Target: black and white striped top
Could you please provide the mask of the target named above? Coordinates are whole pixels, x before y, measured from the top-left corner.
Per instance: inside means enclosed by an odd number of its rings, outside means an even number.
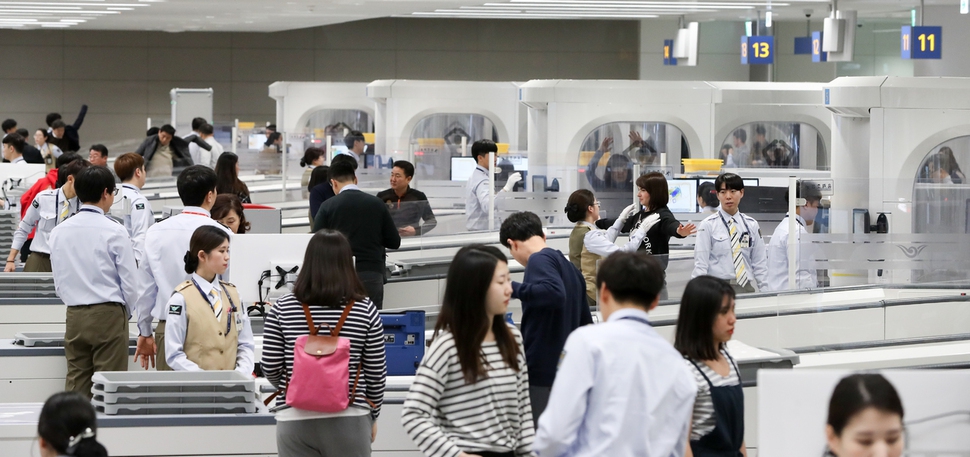
[[[350,367],[349,388],[352,389],[358,365],[362,360],[363,366],[353,405],[370,409],[364,398],[374,403],[377,407],[370,413],[374,418],[378,417],[383,399],[386,379],[386,364],[382,322],[377,309],[369,299],[355,303],[339,335],[350,340]],[[293,352],[297,337],[309,334],[309,329],[301,303],[290,293],[279,298],[275,305],[271,307],[265,318],[261,367],[266,378],[276,387],[283,387],[292,374]],[[311,313],[315,325],[320,326],[325,323],[335,327],[344,309],[310,305]],[[285,404],[285,393],[277,397],[277,405]],[[328,329],[324,325],[321,330],[325,335]]]
[[[518,373],[503,361],[496,342],[485,342],[481,345],[488,377],[471,384],[465,383],[452,334],[445,331],[436,338],[422,360],[405,401],[401,419],[404,429],[427,457],[454,457],[462,451],[473,454],[481,452],[513,452],[518,456],[530,456],[534,433],[531,404],[529,398],[529,384],[522,337],[517,329],[510,327],[518,347]]]
[[[694,377],[697,384],[697,395],[694,403],[690,441],[696,441],[709,434],[714,430],[716,423],[716,418],[709,384],[697,369],[699,366],[714,387],[729,386],[734,386],[740,383],[734,364],[729,362],[730,370],[728,377],[721,376],[702,361],[695,361],[697,368],[690,360],[684,359]],[[726,350],[722,348],[720,352],[726,359],[728,355]]]

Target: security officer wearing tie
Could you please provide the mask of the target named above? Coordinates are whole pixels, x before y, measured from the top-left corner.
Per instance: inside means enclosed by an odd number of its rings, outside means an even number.
[[[53,229],[50,236],[51,258],[56,293],[68,307],[66,316],[65,351],[68,367],[65,388],[91,398],[92,376],[96,371],[126,371],[128,366],[129,330],[128,322],[138,295],[137,269],[130,240],[123,226],[104,215],[111,206],[116,193],[114,177],[108,169],[103,167],[87,167],[77,175],[74,186],[81,204],[79,212]]]
[[[184,270],[191,275],[190,279],[178,285],[167,304],[167,313],[165,343],[166,364],[175,371],[236,370],[250,376],[253,372],[255,344],[250,322],[234,285],[220,280],[228,267],[229,255],[229,235],[221,229],[211,226],[200,226],[192,235],[189,249],[185,254]]]
[[[489,165],[489,153],[494,153],[492,167],[494,172],[498,172],[497,161],[497,144],[488,139],[476,141],[471,148],[473,158],[476,160],[477,165],[466,185],[465,197],[466,203],[466,230],[471,231],[484,231],[489,229],[489,209],[491,205],[488,169]],[[515,184],[522,179],[520,173],[512,173],[502,191],[511,192]],[[500,228],[497,221],[493,228]]]
[[[148,230],[155,222],[154,214],[150,203],[146,197],[140,193],[140,189],[144,186],[147,174],[144,159],[136,153],[127,153],[120,156],[115,160],[114,167],[115,172],[122,182],[121,189],[121,195],[111,210],[111,215],[121,219],[131,238],[137,262],[140,266],[145,256],[145,239]]]
[[[658,305],[660,292],[664,286],[664,268],[658,260],[642,252],[619,252],[609,256],[600,264],[596,280],[604,323],[578,328],[570,334],[565,344],[547,408],[539,419],[533,449],[540,457],[667,457],[684,455],[693,405],[697,389],[693,378],[680,355],[669,342],[652,328],[647,313]]]
[[[210,210],[216,199],[216,174],[212,169],[201,165],[194,165],[184,169],[179,175],[177,181],[178,192],[184,207],[182,212],[150,227],[146,235],[144,262],[140,265],[143,294],[137,303],[139,336],[136,358],[146,370],[150,365],[160,370],[170,370],[166,362],[164,337],[166,321],[168,314],[167,303],[176,286],[191,278],[184,270],[184,254],[189,248],[190,239],[197,228],[205,225],[217,227],[231,235],[229,230],[211,218]],[[152,330],[153,317],[159,320],[153,337]]]
[[[23,272],[51,272],[51,250],[49,239],[52,230],[78,210],[78,203],[75,192],[75,176],[90,165],[86,160],[78,159],[61,166],[58,171],[57,188],[43,191],[37,194],[24,216],[15,232],[4,270],[6,272],[15,272],[15,260],[32,230],[36,227],[34,239],[30,247],[31,252],[23,268]]]
[[[717,212],[703,220],[699,226],[694,251],[695,267],[692,273],[692,279],[705,274],[729,281],[737,293],[768,290],[768,279],[766,247],[761,235],[760,226],[754,218],[739,212],[738,206],[744,195],[744,184],[741,177],[732,173],[725,173],[715,179],[715,188],[721,205]]]
[[[821,193],[817,186],[812,181],[799,181],[796,186],[796,244],[795,248],[796,266],[796,278],[795,289],[812,289],[817,288],[817,270],[812,266],[815,259],[815,250],[811,243],[804,242],[802,237],[810,232],[817,214],[821,198]],[[789,214],[781,222],[776,228],[767,247],[768,265],[769,265],[768,282],[770,290],[779,291],[790,289],[788,273],[789,269],[789,254],[788,250],[789,236]],[[786,193],[786,203],[790,196]]]

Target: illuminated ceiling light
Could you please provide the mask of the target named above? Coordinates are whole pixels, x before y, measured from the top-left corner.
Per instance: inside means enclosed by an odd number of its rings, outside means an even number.
[[[516,14],[499,14],[487,12],[476,12],[456,10],[446,11],[424,12],[417,12],[412,14],[416,16],[443,16],[482,17],[496,17],[498,16],[516,18],[586,18],[590,17],[603,18],[658,18],[658,15],[648,14],[601,14],[595,13],[591,14],[581,13],[538,13]]]
[[[769,12],[766,12],[766,27],[768,28],[772,27],[772,17],[773,15],[771,11],[767,11]]]
[[[50,2],[27,2],[5,1],[0,1],[0,5],[38,6],[42,6],[46,5],[50,6],[67,7],[71,6],[90,7],[109,7],[113,6],[122,7],[147,7],[150,5],[145,5],[118,3],[101,3],[97,4],[87,3]]]
[[[126,7],[108,7],[107,10],[114,11],[129,11],[134,10],[134,8]]]
[[[790,6],[790,3],[758,2],[692,2],[688,3],[628,0],[606,0],[602,1],[592,0],[510,0],[511,3],[539,3],[584,4],[631,4],[640,5],[673,6],[696,5],[699,7],[727,7],[731,6],[744,7]]]

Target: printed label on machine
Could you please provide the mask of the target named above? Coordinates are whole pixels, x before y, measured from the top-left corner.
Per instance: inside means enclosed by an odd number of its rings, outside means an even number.
[[[384,343],[387,344],[394,344],[395,342],[395,335],[393,334],[385,334],[384,337]]]
[[[416,335],[414,334],[408,334],[406,338],[406,340],[404,344],[409,346],[411,345],[415,345],[416,343]]]

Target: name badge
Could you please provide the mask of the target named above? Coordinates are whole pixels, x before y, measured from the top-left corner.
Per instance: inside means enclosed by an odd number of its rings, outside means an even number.
[[[240,313],[236,313],[235,318],[237,328],[242,326],[242,317]]]
[[[750,235],[751,234],[745,233],[741,236],[740,243],[740,245],[742,249],[750,248],[751,244],[751,240]]]

